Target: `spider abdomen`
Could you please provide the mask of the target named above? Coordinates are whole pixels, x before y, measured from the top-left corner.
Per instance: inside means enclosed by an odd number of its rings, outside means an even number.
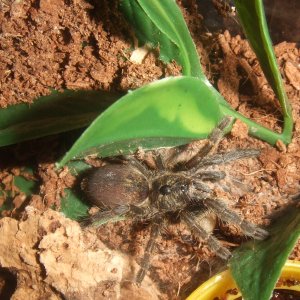
[[[125,164],[109,164],[102,167],[98,168],[92,170],[83,181],[81,185],[85,193],[87,198],[90,203],[99,207],[107,207],[111,208],[122,205],[127,205],[140,203],[148,197],[149,191],[149,184],[147,180],[137,169]]]

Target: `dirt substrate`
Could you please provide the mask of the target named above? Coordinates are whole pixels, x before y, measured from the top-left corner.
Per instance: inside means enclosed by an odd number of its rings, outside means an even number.
[[[215,272],[224,268],[224,264],[210,251],[205,243],[196,239],[187,227],[177,222],[172,223],[163,230],[153,255],[149,275],[139,290],[131,283],[149,237],[149,227],[145,224],[133,224],[129,221],[102,226],[98,229],[82,230],[77,223],[66,218],[49,208],[60,206],[60,198],[66,187],[73,187],[77,182],[66,168],[57,173],[54,163],[69,145],[59,136],[53,136],[0,149],[0,176],[5,192],[12,191],[14,196],[13,209],[3,211],[0,226],[1,243],[0,248],[0,285],[3,295],[11,295],[17,286],[12,299],[30,298],[35,299],[114,299],[119,296],[123,299],[182,299]],[[123,91],[136,88],[154,80],[167,76],[181,74],[175,63],[165,65],[158,60],[156,51],[150,52],[140,65],[129,60],[135,44],[134,35],[118,12],[116,1],[50,0],[0,1],[0,104],[2,108],[22,102],[32,103],[38,96],[49,94],[52,89],[97,89]],[[236,123],[231,133],[220,144],[220,152],[237,148],[257,148],[262,150],[259,158],[239,161],[225,168],[231,177],[224,184],[230,193],[224,193],[220,187],[219,193],[228,200],[229,205],[251,222],[263,225],[269,224],[269,216],[289,203],[292,197],[300,193],[300,126],[300,113],[299,94],[300,88],[299,49],[296,43],[283,41],[275,46],[275,50],[287,93],[293,108],[295,127],[292,143],[286,147],[280,143],[274,148],[263,142],[248,136],[247,128],[241,121]],[[187,1],[181,0],[180,4],[202,59],[202,64],[207,76],[234,108],[246,116],[272,129],[280,131],[282,123],[280,107],[262,73],[256,58],[245,39],[240,36],[231,36],[228,31],[218,34],[209,32],[203,24],[202,13],[193,0]],[[224,245],[233,249],[245,240],[238,229],[219,222],[214,232]],[[34,178],[39,182],[39,188],[29,197],[18,191],[14,183],[14,177],[21,174]],[[292,259],[300,259],[299,243],[291,255]],[[36,166],[35,174],[26,174],[25,166]],[[5,203],[5,197],[0,196],[0,204]]]

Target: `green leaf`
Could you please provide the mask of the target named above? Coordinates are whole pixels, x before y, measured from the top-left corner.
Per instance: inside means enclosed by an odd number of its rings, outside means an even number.
[[[160,56],[163,61],[168,62],[175,59],[183,68],[183,75],[193,76],[203,78],[205,77],[203,73],[198,55],[195,46],[180,10],[175,1],[165,0],[121,0],[120,7],[125,16],[134,28],[139,39],[143,43],[150,43],[154,47],[159,47],[160,51]]]
[[[74,220],[78,220],[88,215],[87,213],[89,208],[88,204],[83,202],[77,194],[73,191],[69,189],[65,189],[65,195],[61,200],[61,210],[64,214],[67,217]]]
[[[31,196],[33,193],[37,192],[38,187],[38,183],[37,180],[30,180],[21,176],[16,176],[14,179],[14,184],[27,196]]]
[[[59,162],[58,166],[62,166],[72,159],[79,158],[92,154],[97,154],[103,157],[129,153],[135,151],[138,147],[142,147],[146,150],[161,147],[173,146],[187,143],[194,139],[206,138],[222,117],[229,115],[240,119],[249,126],[249,131],[252,135],[257,136],[271,143],[275,144],[281,135],[255,123],[231,109],[222,96],[212,87],[208,81],[192,77],[176,77],[157,81],[129,93],[111,106],[97,118],[75,143]]]
[[[38,191],[38,187],[39,185],[37,180],[32,179],[28,179],[28,178],[21,175],[17,175],[19,176],[14,176],[13,180],[13,184],[23,193],[28,197],[30,197],[30,196]],[[10,210],[14,208],[13,201],[12,201],[15,194],[11,190],[7,191],[4,191],[4,186],[3,186],[0,181],[0,196],[4,196],[5,200],[4,204],[0,207],[0,211],[6,210]],[[30,168],[26,168],[21,171],[31,174],[33,174],[33,170]]]
[[[0,110],[0,146],[3,146],[48,135],[59,133],[86,126],[92,122],[99,114],[103,110],[120,97],[120,94],[97,91],[66,91],[62,93],[54,92],[48,96],[41,97],[31,105],[22,104],[13,106]]]
[[[14,207],[13,202],[8,200],[6,200],[0,208],[0,212],[4,211],[5,210],[12,210]]]
[[[143,44],[149,42],[153,45],[159,45],[160,49],[161,58],[166,61],[175,60],[183,67],[184,74],[201,77],[202,80],[206,80],[199,63],[199,58],[181,13],[174,0],[121,0],[121,8],[124,14],[133,27],[139,39]],[[254,48],[262,65],[264,71],[276,84],[276,93],[281,101],[284,112],[284,125],[283,132],[279,134],[257,124],[231,109],[228,105],[224,104],[224,99],[216,96],[222,104],[222,109],[223,114],[228,114],[240,119],[249,126],[249,133],[266,141],[273,145],[280,139],[286,144],[291,141],[292,127],[293,127],[290,107],[283,88],[282,82],[271,44],[266,25],[261,0],[247,1],[237,0],[236,4],[250,42],[254,44]]]
[[[275,54],[272,46],[272,42],[268,30],[262,0],[253,0],[249,1],[241,0],[235,0],[235,5],[241,22],[246,35],[251,45],[255,52],[264,73],[267,79],[279,100],[282,108],[284,120],[284,125],[282,134],[283,140],[288,143],[291,141],[293,126],[291,107],[286,94],[281,76],[276,60]]]
[[[83,200],[84,196],[80,190],[75,188],[71,189],[65,189],[65,194],[61,201],[61,206],[60,210],[66,216],[74,220],[80,221],[85,219],[88,215],[88,210],[91,205]],[[84,176],[84,173],[92,167],[83,161],[79,160],[80,161],[70,161],[67,165],[71,173],[72,174],[77,177],[77,180],[81,181]],[[101,221],[97,221],[92,224],[95,226],[99,226],[106,223],[111,222],[115,222],[126,219],[123,217],[117,216],[113,217],[109,216],[108,218],[102,218]],[[80,183],[74,186],[80,186]]]
[[[75,189],[65,189],[65,195],[62,197],[60,210],[66,216],[74,220],[79,220],[89,215],[87,213],[89,208],[88,203],[84,202],[82,194],[78,187],[81,185],[77,184]],[[72,175],[76,176],[77,180],[79,180],[85,172],[92,167],[83,161],[70,161],[68,165],[69,170]]]
[[[177,77],[160,80],[129,93],[111,106],[95,120],[76,142],[70,150],[63,158],[60,162],[60,166],[64,165],[67,161],[74,158],[83,157],[88,154],[99,153],[102,157],[114,155],[130,151],[135,151],[139,146],[145,149],[183,144],[196,138],[205,138],[216,125],[222,116],[217,99],[218,99],[216,90],[208,87],[209,83],[192,77]]]
[[[276,283],[280,275],[283,266],[299,237],[300,231],[300,216],[299,209],[294,207],[289,207],[270,229],[271,236],[267,239],[263,241],[252,241],[245,244],[236,250],[230,262],[230,268],[235,281],[243,295],[243,299],[248,300],[269,300]]]

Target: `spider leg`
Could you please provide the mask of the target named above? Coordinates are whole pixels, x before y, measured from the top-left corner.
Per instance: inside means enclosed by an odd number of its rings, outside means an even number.
[[[158,151],[154,151],[154,159],[156,166],[157,169],[161,171],[165,169],[166,168],[165,165],[164,160],[162,156]]]
[[[207,141],[205,145],[190,159],[178,168],[178,170],[188,170],[195,167],[197,165],[198,165],[201,160],[210,153],[214,151],[217,147],[220,141],[224,135],[224,131],[227,126],[229,125],[233,118],[229,116],[225,116],[220,122],[217,127],[213,129],[213,130],[209,136]]]
[[[168,168],[176,171],[180,171],[187,170],[194,166],[201,158],[205,156],[216,148],[224,134],[224,130],[231,121],[232,117],[228,116],[223,118],[217,127],[210,134],[208,139],[203,146],[199,148],[199,140],[195,140],[188,144],[183,145],[175,147],[173,147],[173,151],[169,154],[166,160],[166,164]]]
[[[145,177],[149,178],[151,175],[151,173],[138,159],[131,155],[123,155],[122,158],[133,166],[141,172]]]
[[[204,181],[208,180],[209,181],[218,181],[223,179],[227,176],[226,175],[224,171],[208,170],[201,170],[200,168],[200,170],[196,172],[195,176],[198,178],[199,178]]]
[[[228,260],[231,256],[231,254],[229,250],[221,245],[217,238],[216,238],[208,231],[204,228],[202,224],[201,224],[206,215],[206,212],[199,213],[195,213],[191,211],[184,211],[180,214],[182,218],[189,227],[202,239],[206,241],[210,249],[214,252],[220,257],[225,260]]]
[[[225,202],[219,199],[207,199],[204,203],[207,207],[213,210],[220,219],[229,223],[238,225],[241,228],[245,235],[253,237],[254,239],[261,240],[267,238],[269,235],[268,231],[265,230],[250,222],[245,220],[239,215],[228,208]]]
[[[149,171],[143,163],[135,157],[131,155],[124,155],[122,156],[124,160],[129,162],[129,163],[137,168],[145,177],[149,178],[151,175],[151,171]],[[155,150],[152,151],[155,165],[155,168],[160,171],[161,171],[166,169],[165,162],[164,163],[165,160],[159,152]]]
[[[194,179],[193,181],[193,185],[195,189],[199,192],[200,191],[205,194],[202,195],[201,193],[201,197],[198,197],[202,199],[204,198],[208,198],[210,195],[212,191],[210,187],[200,180],[198,180]]]
[[[246,158],[256,157],[260,154],[260,150],[256,149],[239,149],[237,150],[231,151],[226,153],[216,154],[208,157],[204,157],[201,161],[191,169],[189,170],[192,174],[198,170],[196,169],[206,166],[216,165],[223,164],[236,160]]]
[[[150,260],[153,249],[155,245],[156,240],[159,234],[160,229],[161,225],[161,219],[157,217],[152,223],[150,235],[150,237],[146,246],[143,258],[142,257],[141,265],[136,277],[136,283],[139,284],[142,282],[150,265]]]

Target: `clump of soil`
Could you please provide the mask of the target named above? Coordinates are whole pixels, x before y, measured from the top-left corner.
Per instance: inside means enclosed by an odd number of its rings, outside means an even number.
[[[18,288],[12,299],[19,299],[24,293],[34,299],[48,298],[59,299],[89,299],[113,297],[120,294],[125,298],[136,299],[136,294],[147,299],[183,299],[201,283],[225,265],[199,240],[182,223],[174,222],[164,229],[153,254],[149,276],[143,288],[137,292],[130,283],[136,271],[133,260],[140,261],[149,237],[148,224],[132,224],[131,220],[103,226],[90,232],[83,232],[76,223],[49,209],[54,207],[58,208],[65,189],[79,184],[66,168],[56,173],[54,163],[69,146],[63,137],[54,136],[0,149],[0,204],[6,203],[8,196],[13,199],[13,206],[2,211],[2,216],[13,216],[19,219],[2,218],[0,227],[3,244],[0,248],[0,266],[15,274]],[[0,104],[2,108],[22,102],[32,103],[38,96],[49,94],[52,89],[83,89],[126,90],[136,88],[154,80],[180,73],[180,68],[174,63],[166,65],[158,60],[158,50],[149,52],[140,64],[130,60],[135,43],[134,35],[117,9],[117,1],[24,0],[20,1],[1,1],[0,6],[0,81],[1,85]],[[296,43],[283,41],[274,47],[287,93],[292,106],[295,125],[292,143],[286,146],[279,142],[273,147],[249,136],[247,126],[240,121],[236,122],[232,131],[220,144],[220,152],[238,148],[258,148],[262,150],[258,159],[236,162],[229,170],[234,182],[227,182],[232,195],[227,195],[230,206],[252,222],[263,225],[268,223],[268,216],[288,204],[292,196],[299,193],[300,177],[297,171],[300,167],[299,50]],[[233,36],[227,31],[218,33],[207,33],[202,21],[201,13],[195,0],[180,0],[179,3],[192,34],[206,74],[232,106],[244,115],[274,130],[280,130],[282,123],[279,103],[267,83],[256,59],[246,40],[239,35]],[[237,228],[220,223],[214,232],[225,246],[235,248],[245,239]],[[38,190],[27,195],[17,189],[13,179],[19,176],[32,176],[38,184]],[[106,274],[101,265],[105,259],[102,255],[109,255],[119,262]],[[299,243],[290,257],[300,260]],[[27,173],[26,166],[36,167],[34,174]],[[100,165],[98,161],[90,160],[91,164]]]

